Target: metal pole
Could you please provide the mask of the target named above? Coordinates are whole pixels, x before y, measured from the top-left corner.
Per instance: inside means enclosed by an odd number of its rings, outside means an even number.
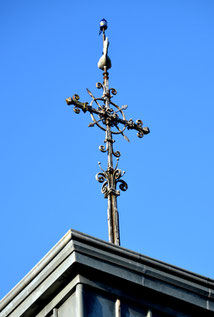
[[[106,141],[105,139],[107,149],[108,157],[108,192],[109,190],[108,197],[108,224],[109,242],[113,243],[117,245],[120,245],[119,221],[119,216],[117,208],[116,184],[115,180],[113,176],[114,169],[113,164],[113,140],[111,130],[111,126],[107,118],[106,123]],[[104,66],[103,81],[104,94],[105,98],[105,103],[106,109],[110,108],[109,104],[110,100],[109,84],[108,79],[108,74],[106,66]]]
[[[117,207],[117,198],[114,194],[113,199],[113,210],[114,226],[114,244],[116,245],[120,245],[120,239],[119,222],[119,215]]]
[[[113,152],[112,145],[112,139],[111,128],[107,119],[106,122],[106,139],[105,139],[108,157],[108,186],[108,190],[112,189],[112,178],[111,176],[113,168],[113,161],[112,150]],[[113,212],[112,199],[112,195],[109,191],[108,195],[108,208],[107,212],[108,216],[108,224],[109,242],[114,243],[114,229]],[[109,109],[109,92],[108,75],[107,68],[105,65],[104,69],[103,78],[103,87],[104,91],[105,105],[106,109]],[[103,31],[103,41],[105,38],[105,34]]]
[[[112,187],[112,172],[113,168],[112,149],[112,141],[110,128],[108,123],[107,125],[106,134],[106,142],[108,157],[108,192],[109,190],[108,197],[108,212],[107,210],[108,218],[108,226],[109,238],[109,242],[114,243],[114,226],[113,209],[112,198],[112,194],[110,191],[110,190]]]

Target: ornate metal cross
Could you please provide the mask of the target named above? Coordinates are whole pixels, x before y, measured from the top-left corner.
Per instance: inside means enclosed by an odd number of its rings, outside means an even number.
[[[148,127],[143,127],[143,124],[141,120],[136,120],[136,124],[132,119],[126,120],[124,112],[128,106],[124,105],[120,107],[111,100],[113,96],[117,94],[116,88],[109,88],[109,75],[107,71],[111,66],[111,61],[108,55],[108,39],[105,35],[105,31],[107,28],[107,21],[104,19],[100,21],[100,30],[103,34],[103,54],[98,63],[98,67],[103,71],[103,84],[97,82],[96,87],[103,90],[103,95],[99,98],[95,98],[91,92],[87,89],[88,93],[92,99],[90,104],[87,102],[83,103],[79,101],[79,97],[76,93],[72,98],[70,97],[66,99],[67,105],[74,105],[73,111],[77,114],[79,114],[81,109],[84,113],[89,112],[93,121],[88,125],[91,127],[97,126],[105,132],[105,141],[104,139],[105,146],[100,144],[99,149],[103,153],[107,152],[108,160],[108,166],[106,171],[102,169],[100,161],[98,162],[101,172],[97,173],[96,178],[98,182],[103,183],[101,191],[108,200],[108,224],[109,242],[120,245],[119,216],[117,206],[117,196],[119,196],[121,191],[126,191],[128,187],[127,183],[120,178],[125,174],[118,167],[119,158],[121,154],[119,151],[114,151],[113,146],[114,141],[112,135],[121,134],[128,142],[129,140],[123,132],[127,129],[132,129],[137,131],[137,136],[141,138],[150,132]],[[118,160],[114,167],[113,156]],[[119,184],[120,191],[116,188],[118,183]],[[95,102],[95,107],[92,106]]]

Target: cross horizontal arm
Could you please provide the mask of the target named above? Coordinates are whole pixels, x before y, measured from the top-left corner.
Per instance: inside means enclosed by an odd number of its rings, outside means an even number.
[[[73,98],[70,97],[66,99],[66,102],[68,106],[71,105],[73,105],[79,108],[84,112],[88,112],[87,111],[91,113],[96,113],[94,114],[100,115],[101,113],[102,112],[98,110],[89,105],[88,104],[87,102],[83,103],[78,101],[79,100],[79,96],[78,95],[74,95]]]
[[[142,127],[143,124],[141,120],[137,120],[136,123],[131,119],[129,120],[125,120],[121,118],[114,112],[112,113],[104,108],[96,109],[89,105],[87,102],[83,103],[78,101],[79,100],[79,96],[74,94],[73,98],[70,97],[66,99],[67,106],[68,105],[73,105],[79,109],[77,110],[81,109],[84,113],[87,112],[97,114],[100,118],[102,120],[107,120],[112,124],[110,125],[115,125],[119,123],[124,125],[128,129],[133,129],[138,131],[139,135],[138,136],[142,137],[145,133],[145,135],[150,133],[150,131],[148,127]],[[78,109],[74,109],[75,112],[79,113],[80,112],[76,110]]]
[[[141,120],[136,120],[140,122],[139,123],[135,123],[132,119],[128,120],[120,119],[122,118],[118,118],[115,121],[116,123],[120,123],[124,125],[125,126],[127,126],[127,129],[133,129],[143,133],[144,135],[145,133],[145,135],[150,133],[150,131],[148,127],[142,127],[142,123]]]

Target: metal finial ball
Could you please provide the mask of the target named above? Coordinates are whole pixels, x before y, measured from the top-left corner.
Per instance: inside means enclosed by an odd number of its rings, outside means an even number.
[[[102,30],[106,30],[107,28],[107,21],[104,19],[103,18],[100,22],[100,28],[101,32]]]

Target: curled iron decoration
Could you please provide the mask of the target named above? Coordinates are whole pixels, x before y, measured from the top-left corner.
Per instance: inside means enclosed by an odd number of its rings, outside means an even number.
[[[142,120],[138,119],[136,121],[137,126],[141,128],[142,128],[143,123]]]
[[[108,151],[107,150],[104,145],[100,145],[99,148],[100,151],[104,153]]]
[[[96,174],[96,179],[99,183],[103,183],[107,177],[105,176],[107,176],[105,172],[104,173],[100,172]]]
[[[118,94],[117,93],[117,90],[114,88],[110,88],[109,91],[111,93],[114,95]]]
[[[116,189],[117,184],[119,184],[119,189],[123,191],[125,191],[129,188],[128,187],[127,183],[123,180],[121,180],[121,177],[123,177],[125,173],[125,172],[119,169],[117,169],[118,161],[120,159],[117,159],[117,163],[115,169],[109,169],[106,171],[105,171],[101,168],[101,164],[100,162],[98,163],[100,168],[102,169],[102,172],[97,173],[95,177],[98,182],[103,184],[101,188],[101,192],[104,194],[105,198],[107,197],[110,192],[115,194],[116,196],[120,195],[120,192],[117,190]],[[114,184],[110,185],[111,180],[110,182],[111,177],[110,175],[114,176],[113,177],[113,183]]]
[[[77,114],[81,113],[80,112],[80,109],[78,107],[74,106],[73,109],[73,111]]]
[[[73,100],[78,101],[80,99],[79,95],[75,94],[73,96]]]
[[[115,153],[113,150],[113,155],[118,158],[122,155],[121,154],[119,151],[115,151]]]
[[[101,188],[101,192],[104,194],[105,198],[108,191],[108,174],[105,172],[100,172],[98,173],[97,173],[95,177],[96,179],[99,183],[103,183],[102,187]],[[101,165],[99,161],[99,166],[101,169],[101,167],[100,164]]]
[[[120,190],[125,191],[129,188],[128,187],[127,183],[123,180],[119,179],[124,176],[125,172],[120,170],[121,169],[117,169],[113,172],[115,173],[113,175],[115,180],[116,186],[119,182],[120,184],[119,186]]]
[[[108,183],[109,182],[105,181],[102,186],[101,191],[104,195],[105,198],[108,191]]]
[[[73,110],[76,114],[79,114],[80,113],[80,109],[76,106],[75,107],[74,105]],[[75,94],[73,96],[73,100],[76,101],[78,101],[80,99],[79,95]]]
[[[98,82],[96,84],[96,88],[99,89],[101,89],[102,88],[103,90],[103,87],[102,83]]]
[[[123,171],[119,169],[115,169],[113,173],[113,176],[115,180],[117,180],[121,178],[121,177],[126,173],[122,172]]]
[[[128,189],[128,184],[123,180],[119,180],[116,182],[121,184],[119,186],[120,190],[125,191]]]
[[[129,119],[127,123],[127,128],[129,129],[134,128],[134,123],[133,119]]]
[[[141,133],[140,130],[137,134],[137,135],[139,138],[143,138],[144,135],[142,131]]]
[[[137,136],[140,138],[142,138],[144,135],[143,131],[142,131],[143,122],[139,119],[137,120],[136,121],[137,126],[141,129],[141,131],[138,131]]]

